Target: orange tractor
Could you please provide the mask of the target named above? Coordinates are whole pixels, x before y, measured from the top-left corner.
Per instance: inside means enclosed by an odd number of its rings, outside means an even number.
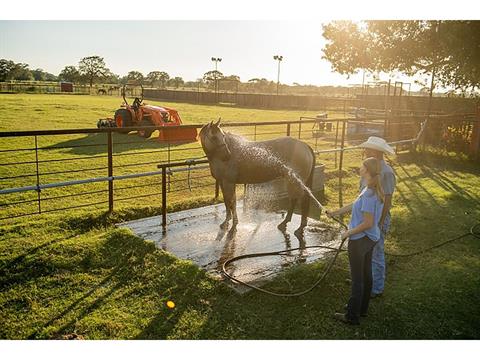
[[[141,87],[141,98],[136,97],[130,106],[126,98],[126,85],[122,90],[122,95],[124,102],[121,108],[115,111],[114,119],[100,119],[97,124],[97,127],[114,127],[123,129],[122,133],[130,133],[129,127],[160,127],[158,139],[162,141],[175,142],[195,142],[197,137],[197,128],[179,127],[167,129],[169,127],[182,125],[182,121],[177,111],[171,108],[151,105],[143,103],[143,87]],[[138,130],[138,134],[148,139],[156,129],[152,128]]]

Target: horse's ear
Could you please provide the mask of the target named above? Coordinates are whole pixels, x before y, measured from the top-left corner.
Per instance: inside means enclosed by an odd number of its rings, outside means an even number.
[[[220,116],[218,120],[215,124],[218,128],[220,126],[221,118]]]

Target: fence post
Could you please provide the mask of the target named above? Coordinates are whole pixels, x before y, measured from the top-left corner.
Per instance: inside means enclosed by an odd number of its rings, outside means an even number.
[[[345,137],[346,123],[349,121],[344,119],[342,127],[341,148],[339,162],[339,207],[343,207],[343,192],[342,187],[343,189],[343,184],[342,180],[343,176],[342,172],[343,170],[343,161],[344,153]]]
[[[38,139],[36,135],[34,136],[35,142],[35,149],[36,175],[37,191],[38,207],[38,211],[41,215],[41,190],[39,186],[40,185],[39,170],[38,150]]]
[[[470,149],[470,155],[473,159],[478,160],[480,157],[480,107],[477,107],[477,109],[475,119],[473,122],[473,126],[472,131]]]
[[[107,134],[107,144],[108,172],[108,176],[110,179],[108,181],[108,194],[109,212],[111,213],[113,210],[113,179],[111,179],[112,176],[113,178],[113,149],[112,132],[110,129]]]
[[[339,120],[337,120],[336,123],[336,127],[335,140],[334,147],[336,150],[338,143],[339,127]],[[335,169],[337,166],[337,152],[335,152]]]
[[[298,139],[301,139],[301,132],[302,122],[301,124],[302,118],[300,117],[299,127],[298,132]]]
[[[291,125],[289,122],[287,125],[287,130],[286,135],[289,136],[290,136]]]
[[[167,220],[166,218],[167,212],[166,195],[167,197],[166,186],[166,168],[164,164],[162,167],[162,230],[164,234],[166,231]]]

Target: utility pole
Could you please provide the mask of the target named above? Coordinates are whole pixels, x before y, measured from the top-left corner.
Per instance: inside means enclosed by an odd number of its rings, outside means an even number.
[[[275,55],[274,54],[273,59],[278,61],[277,81],[277,96],[279,93],[279,88],[280,70],[280,64],[283,59],[283,56],[279,55]]]
[[[215,63],[215,71],[214,81],[215,95],[215,99],[217,103],[218,101],[218,82],[217,78],[218,70],[218,62],[222,62],[222,58],[211,57],[211,61]]]

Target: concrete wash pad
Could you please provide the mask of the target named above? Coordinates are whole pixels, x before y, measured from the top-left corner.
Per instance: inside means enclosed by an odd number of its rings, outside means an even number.
[[[242,254],[275,251],[298,247],[302,244],[294,234],[300,223],[300,215],[294,214],[286,232],[278,231],[277,226],[282,220],[285,215],[285,211],[279,212],[256,210],[243,211],[242,204],[238,205],[239,222],[236,232],[220,229],[219,225],[225,217],[225,208],[223,204],[209,206],[168,214],[168,224],[166,233],[162,232],[161,217],[157,216],[126,222],[117,226],[131,229],[133,233],[147,240],[154,241],[158,247],[182,259],[188,259],[218,279],[223,279],[221,272],[222,264],[228,259]],[[309,263],[326,257],[331,252],[327,249],[306,249],[299,251],[293,251],[288,255],[243,259],[228,266],[229,273],[242,280],[257,285],[262,285],[287,267],[300,263]],[[310,218],[304,232],[304,245],[324,245],[337,247],[339,243],[339,227],[331,226]],[[244,286],[236,284],[232,287],[241,294],[249,289]]]

